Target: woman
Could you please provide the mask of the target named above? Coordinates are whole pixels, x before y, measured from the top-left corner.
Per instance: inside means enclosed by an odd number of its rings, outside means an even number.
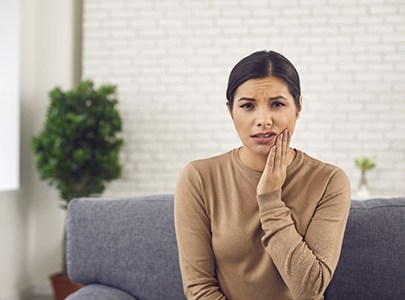
[[[187,299],[230,299],[234,300],[267,299],[321,299],[337,265],[350,205],[350,186],[346,175],[341,169],[317,160],[298,150],[288,147],[301,110],[302,100],[298,73],[289,60],[274,51],[260,51],[245,57],[232,70],[229,79],[227,93],[227,106],[243,146],[219,156],[192,162],[185,167],[180,175],[175,196],[175,221],[183,285]]]

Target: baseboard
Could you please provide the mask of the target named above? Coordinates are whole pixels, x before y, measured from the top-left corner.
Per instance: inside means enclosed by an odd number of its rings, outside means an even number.
[[[0,295],[0,300],[29,300],[34,299],[36,295],[33,288],[31,287],[28,287],[13,291],[12,292],[5,295],[4,294]],[[47,291],[42,290],[43,294],[43,295],[38,296],[42,299],[52,299],[52,294],[48,295]]]
[[[50,285],[35,285],[37,286],[33,286],[23,289],[20,293],[20,298],[17,299],[28,300],[35,298],[47,299],[52,300],[53,298],[53,293],[51,287],[48,286]],[[0,300],[4,300],[2,299],[0,299]]]
[[[0,300],[30,300],[35,299],[48,300],[53,300],[53,293],[52,288],[48,285],[44,284],[44,285],[29,286],[24,288],[20,288],[19,290],[12,291],[5,295],[4,294],[0,294]]]

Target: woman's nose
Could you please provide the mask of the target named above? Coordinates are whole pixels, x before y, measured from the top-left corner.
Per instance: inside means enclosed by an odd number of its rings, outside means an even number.
[[[256,123],[257,127],[270,127],[273,123],[271,113],[267,111],[260,111],[256,120]]]

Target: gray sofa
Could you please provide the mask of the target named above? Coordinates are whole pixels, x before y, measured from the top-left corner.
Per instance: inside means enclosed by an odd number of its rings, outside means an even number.
[[[173,219],[173,195],[155,195],[153,196],[124,199],[75,199],[69,204],[67,219],[67,260],[68,274],[72,280],[86,285],[66,299],[70,300],[157,300],[184,299],[178,262],[177,249]],[[363,201],[352,201],[341,257],[335,274],[325,294],[325,299],[364,300],[405,299],[405,198],[392,198],[390,199],[374,199]]]

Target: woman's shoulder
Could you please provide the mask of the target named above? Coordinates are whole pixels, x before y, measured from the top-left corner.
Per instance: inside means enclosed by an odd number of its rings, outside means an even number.
[[[305,179],[306,184],[310,185],[314,189],[320,189],[322,194],[325,199],[329,199],[331,201],[337,201],[341,203],[350,203],[350,196],[351,186],[349,178],[343,169],[331,163],[324,162],[308,155],[304,153],[303,156],[303,160],[302,169],[305,171],[301,173],[301,177]],[[331,195],[340,195],[343,197],[327,197]],[[340,199],[345,199],[345,201],[338,200]]]
[[[202,171],[207,170],[214,168],[217,169],[221,167],[222,166],[228,165],[232,160],[234,155],[237,150],[236,148],[225,153],[205,158],[194,160],[188,163],[188,166],[192,166],[194,169]]]
[[[191,161],[183,167],[179,175],[177,183],[176,194],[183,190],[190,190],[191,186],[201,194],[199,195],[203,195],[204,191],[207,187],[210,188],[220,180],[224,178],[224,174],[229,177],[229,173],[225,169],[232,165],[233,155],[235,150],[231,150],[223,154],[217,155],[210,157]]]
[[[214,182],[224,174],[229,174],[229,172],[222,172],[226,169],[229,169],[232,165],[233,158],[235,149],[222,154],[206,158],[194,160],[185,165],[181,171],[179,177],[179,181],[182,182],[188,181],[201,184],[202,181],[214,181]]]
[[[340,178],[346,180],[347,176],[344,170],[337,166],[331,163],[325,162],[311,156],[301,151],[302,155],[302,168],[306,170],[308,173],[317,174],[324,177],[328,178],[335,177]]]

